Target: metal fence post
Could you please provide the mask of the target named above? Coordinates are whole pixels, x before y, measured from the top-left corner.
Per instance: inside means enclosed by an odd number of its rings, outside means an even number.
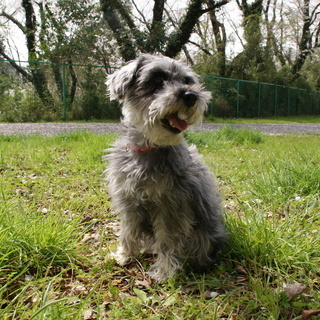
[[[277,110],[278,96],[278,88],[276,83],[274,86],[274,116],[278,115],[277,114]]]
[[[63,120],[66,121],[67,117],[67,97],[66,80],[66,64],[64,61],[62,64],[62,82],[63,88],[62,86],[63,93],[62,91],[63,113]]]
[[[237,83],[237,94],[236,109],[236,118],[240,117],[239,116],[239,104],[240,88],[240,81],[238,78]]]
[[[298,87],[297,92],[297,96],[296,103],[297,105],[296,110],[299,116],[299,110],[300,110],[299,106],[300,107],[299,103],[300,97],[300,90]]]
[[[258,117],[260,117],[261,111],[261,82],[258,82]]]
[[[290,87],[287,87],[287,116],[291,115],[290,114]]]
[[[213,103],[214,97],[213,99],[214,91],[214,78],[212,75],[210,78],[210,89],[212,96],[210,103],[210,115],[213,116]]]

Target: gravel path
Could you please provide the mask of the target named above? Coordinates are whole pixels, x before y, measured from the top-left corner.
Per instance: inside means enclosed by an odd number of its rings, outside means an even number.
[[[45,136],[49,136],[57,134],[84,130],[88,130],[96,133],[119,132],[121,131],[119,123],[13,123],[11,124],[0,124],[0,134],[6,135],[27,134],[40,134]],[[320,133],[320,124],[316,123],[302,124],[298,123],[290,124],[233,124],[232,126],[236,128],[248,128],[257,130],[263,133],[270,134],[295,133]],[[196,131],[214,131],[227,124],[206,123],[193,128]]]

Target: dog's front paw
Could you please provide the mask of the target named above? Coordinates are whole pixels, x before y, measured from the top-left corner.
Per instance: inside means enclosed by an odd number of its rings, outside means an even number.
[[[147,274],[149,276],[158,283],[160,283],[168,279],[168,275],[167,274],[162,272],[158,269],[150,268]]]
[[[154,264],[151,265],[147,274],[158,283],[162,282],[174,276],[178,270],[182,269],[182,265],[180,261],[171,257],[165,257],[163,260],[159,255]]]
[[[108,257],[111,259],[114,259],[117,263],[118,265],[123,266],[127,265],[128,264],[132,261],[132,257],[126,255],[122,247],[120,246],[119,246],[116,252],[114,252],[110,253]]]
[[[158,283],[160,283],[166,280],[174,275],[175,271],[167,266],[164,266],[162,265],[158,262],[157,262],[150,266],[150,267],[147,273],[148,275]]]

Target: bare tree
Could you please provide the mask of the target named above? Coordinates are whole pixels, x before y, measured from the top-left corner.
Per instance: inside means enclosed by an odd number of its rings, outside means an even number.
[[[146,30],[142,31],[139,29],[139,25],[130,12],[130,6],[125,0],[100,0],[100,2],[104,17],[113,33],[118,45],[122,58],[126,61],[134,59],[139,52],[147,52],[151,53],[160,52],[170,57],[174,57],[180,53],[188,42],[200,17],[204,14],[212,11],[228,3],[229,0],[214,1],[196,0],[190,0],[185,10],[185,14],[176,25],[176,28],[170,33],[167,31],[173,29],[168,26],[169,19],[165,19],[165,11],[166,0],[154,0],[153,13],[151,21],[143,19],[146,24]],[[134,5],[133,0],[130,5]]]
[[[226,75],[226,47],[227,41],[226,36],[226,32],[224,24],[219,21],[216,10],[210,10],[209,15],[211,23],[217,51],[217,62],[218,74],[216,75],[223,77]],[[212,7],[214,5],[214,1],[212,0],[208,0],[208,5]]]
[[[28,52],[28,61],[38,61],[37,52],[37,40],[36,36],[37,30],[37,24],[35,12],[32,0],[22,0],[22,7],[24,10],[25,19],[24,20],[24,24],[17,20],[14,16],[3,11],[0,15],[6,18],[18,27],[23,33],[25,35]],[[30,73],[16,63],[6,52],[4,46],[0,46],[0,54],[6,59],[8,59],[11,64],[25,79],[33,84],[36,91],[43,103],[48,106],[54,106],[53,98],[47,86],[47,81],[44,73],[42,69],[40,64],[34,63],[30,64]]]
[[[236,0],[239,7],[243,15],[243,19],[244,37],[246,41],[245,50],[251,55],[251,59],[255,57],[255,60],[261,60],[261,55],[260,46],[262,41],[261,22],[262,13],[263,9],[263,0],[256,0],[250,3],[246,0]]]
[[[54,106],[54,91],[51,84],[53,79],[61,99],[66,96],[68,100],[68,104],[72,104],[75,97],[78,80],[73,65],[74,59],[85,59],[88,63],[88,57],[94,58],[94,49],[102,57],[106,56],[104,52],[104,46],[102,45],[97,48],[95,36],[102,32],[101,27],[99,30],[100,12],[92,13],[95,8],[88,5],[70,1],[66,1],[55,4],[50,1],[42,2],[44,1],[35,2],[31,0],[23,0],[21,6],[17,9],[12,9],[11,12],[4,11],[0,12],[1,16],[14,26],[18,27],[22,33],[25,39],[28,54],[29,68],[22,68],[19,64],[15,62],[7,47],[0,45],[0,55],[9,61],[14,68],[19,73],[29,82],[31,82],[44,105],[50,106]],[[53,77],[49,77],[42,62],[47,61],[52,62],[51,66]],[[67,86],[63,86],[63,74],[61,64],[65,62],[65,70],[69,80]],[[22,14],[16,15],[17,10]],[[74,29],[73,34],[69,29]],[[108,64],[105,58],[105,64]]]
[[[267,0],[264,9],[265,23],[267,30],[267,42],[272,46],[275,57],[280,63],[282,67],[286,67],[290,72],[288,76],[288,83],[292,83],[300,77],[304,66],[308,58],[312,57],[319,45],[320,21],[320,4],[318,1],[306,0],[299,0],[288,3],[282,0],[274,0],[271,4],[271,0]]]
[[[283,20],[283,0],[281,2],[279,5],[278,0],[273,0],[273,3],[271,3],[271,0],[267,0],[267,2],[263,10],[265,22],[266,29],[267,31],[266,44],[270,50],[273,50],[274,55],[276,59],[280,62],[281,66],[286,66],[286,59],[284,53],[283,44],[284,34],[284,30],[282,27],[280,31],[280,37],[276,38],[274,29],[277,23],[277,13],[276,15],[277,8],[280,13],[279,16],[279,25],[284,25]],[[270,20],[269,15],[272,15]]]
[[[303,0],[302,7],[302,19],[303,19],[301,35],[299,40],[298,47],[299,51],[294,62],[292,66],[291,65],[292,81],[293,81],[300,76],[300,72],[306,60],[314,51],[314,49],[319,47],[319,43],[320,21],[319,17],[320,15],[320,4],[319,2],[310,13],[310,0]]]

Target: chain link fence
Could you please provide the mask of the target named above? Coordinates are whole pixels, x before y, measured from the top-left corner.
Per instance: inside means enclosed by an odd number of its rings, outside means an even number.
[[[44,62],[34,62],[7,60],[0,60],[0,121],[7,122],[25,122],[67,120],[114,119],[120,119],[121,113],[118,102],[110,101],[107,95],[106,80],[107,74],[112,73],[115,68],[102,66]],[[320,92],[265,83],[215,77],[211,76],[201,76],[206,89],[212,92],[212,97],[207,116],[222,117],[243,117],[247,118],[260,117],[305,115],[320,115]]]
[[[106,78],[108,73],[112,73],[114,68],[101,66],[61,63],[16,61],[0,60],[0,121],[13,122],[71,120],[112,119],[119,119],[121,115],[121,111],[117,102],[110,100],[107,95]],[[19,73],[12,65],[17,65],[21,69]]]
[[[311,115],[320,115],[320,91],[314,91],[268,83],[248,81],[235,79],[230,79],[207,76],[202,76],[206,86],[212,93],[212,100],[210,106],[209,114],[219,117],[251,118],[256,117],[288,116]]]

